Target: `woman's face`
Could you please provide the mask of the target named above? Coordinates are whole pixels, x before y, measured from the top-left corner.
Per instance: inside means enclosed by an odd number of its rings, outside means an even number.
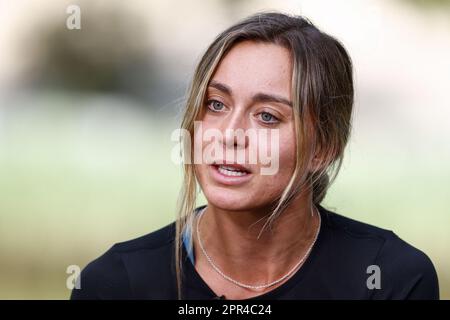
[[[201,132],[197,130],[195,137],[196,148],[202,149],[202,154],[211,155],[208,163],[203,162],[195,165],[196,175],[209,204],[225,210],[250,210],[268,206],[279,197],[291,178],[295,163],[295,141],[294,124],[291,95],[291,86],[292,64],[290,52],[286,48],[273,44],[245,41],[235,45],[224,57],[209,83],[201,116]],[[238,130],[256,133],[256,137],[251,135],[241,140],[232,135]],[[204,137],[208,130],[221,134],[222,138],[210,139]],[[245,163],[241,162],[236,155],[240,152],[245,155]],[[268,164],[262,160],[264,155],[270,159],[272,164]],[[219,147],[223,152],[212,152]],[[258,157],[252,159],[250,153]],[[240,167],[233,164],[242,164]]]

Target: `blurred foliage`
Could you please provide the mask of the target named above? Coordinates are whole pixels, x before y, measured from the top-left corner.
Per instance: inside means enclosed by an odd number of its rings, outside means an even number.
[[[33,76],[30,81],[33,86],[78,91],[111,92],[127,95],[147,102],[156,104],[166,95],[164,74],[159,67],[159,61],[153,53],[151,46],[151,40],[146,25],[139,16],[129,11],[123,6],[112,5],[94,6],[83,4],[81,30],[69,30],[63,26],[65,22],[58,20],[44,26],[41,32],[33,33],[31,50],[37,54],[30,57],[33,62]]]

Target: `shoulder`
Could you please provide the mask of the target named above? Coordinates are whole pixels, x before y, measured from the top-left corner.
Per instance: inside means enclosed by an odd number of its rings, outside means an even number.
[[[439,299],[439,288],[437,274],[434,266],[427,254],[413,246],[397,236],[396,234],[392,233],[392,237],[387,241],[378,255],[376,263],[379,265],[382,277],[382,284],[385,283],[385,294],[394,299]]]
[[[345,217],[322,207],[324,219],[331,232],[334,242],[343,244],[335,250],[342,250],[346,259],[345,264],[360,265],[360,269],[365,269],[367,278],[375,268],[380,274],[381,280],[380,289],[371,291],[369,296],[373,298],[404,299],[439,299],[438,281],[436,271],[429,257],[423,252],[400,238],[392,231],[381,228]]]
[[[114,251],[122,253],[129,253],[136,252],[142,250],[156,250],[162,247],[166,247],[174,242],[175,236],[175,222],[172,223],[152,232],[137,238],[115,244],[112,248]]]
[[[384,241],[392,237],[393,234],[392,231],[388,230],[359,221],[355,220],[339,214],[329,209],[325,209],[322,205],[320,210],[321,210],[323,219],[327,226],[334,230],[334,231],[341,232],[347,236],[353,238],[368,238],[377,239],[381,241]]]
[[[148,287],[139,287],[141,284],[145,286],[143,279],[145,278],[150,283],[158,284],[158,282],[163,281],[165,273],[168,280],[170,277],[167,266],[171,262],[172,251],[175,234],[175,222],[143,236],[123,242],[115,244],[103,254],[88,264],[82,271],[80,275],[80,289],[73,289],[70,299],[131,299],[140,295],[139,290],[148,291]]]

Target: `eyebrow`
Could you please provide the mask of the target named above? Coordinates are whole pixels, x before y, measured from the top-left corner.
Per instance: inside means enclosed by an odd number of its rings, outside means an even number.
[[[292,102],[287,99],[280,96],[266,93],[257,93],[251,98],[255,102],[268,102],[281,103],[291,107],[293,106]],[[218,82],[214,80],[211,80],[209,87],[211,87],[223,92],[224,93],[228,95],[232,96],[232,91],[230,87],[222,83]]]

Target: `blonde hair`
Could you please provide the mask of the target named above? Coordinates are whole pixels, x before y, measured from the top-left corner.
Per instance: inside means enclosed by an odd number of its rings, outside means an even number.
[[[198,120],[202,108],[208,83],[221,60],[234,45],[242,41],[250,41],[272,43],[282,46],[290,50],[293,61],[292,86],[292,96],[296,142],[296,164],[291,179],[277,201],[263,228],[269,227],[276,217],[288,207],[293,199],[303,192],[312,191],[312,204],[320,204],[324,197],[329,186],[334,180],[341,166],[345,147],[350,134],[353,99],[353,87],[352,62],[342,44],[332,37],[322,32],[304,17],[288,15],[275,12],[266,12],[253,15],[237,23],[220,34],[207,49],[196,68],[191,84],[188,90],[187,100],[181,127],[194,136],[194,121]],[[175,268],[178,298],[182,300],[182,234],[186,227],[191,225],[196,203],[197,193],[199,188],[193,163],[184,163],[183,184],[179,197],[175,241]],[[184,150],[190,150],[190,159],[193,159],[193,149],[189,141],[184,140]],[[315,164],[314,169],[310,170],[314,158]]]

